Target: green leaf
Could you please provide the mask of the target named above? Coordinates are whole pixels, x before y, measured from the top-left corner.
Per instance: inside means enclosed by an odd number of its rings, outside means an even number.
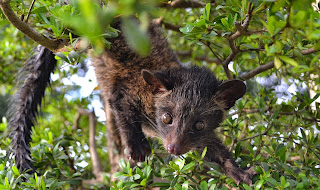
[[[274,64],[276,69],[279,69],[281,67],[282,63],[280,59],[276,56],[274,56]]]
[[[227,20],[224,18],[223,19],[222,17],[221,22],[226,29],[228,30],[229,29],[229,25]]]
[[[300,65],[296,67],[293,67],[292,71],[295,73],[303,73],[308,72],[313,70],[313,68],[309,67],[306,65]]]
[[[300,130],[302,136],[305,143],[308,144],[308,141],[305,133],[303,129],[301,127]]]
[[[152,170],[151,166],[149,165],[144,168],[144,173],[143,174],[144,178],[149,178],[151,174]]]
[[[274,34],[275,27],[275,23],[276,21],[274,16],[270,16],[269,18],[268,16],[268,21],[266,22],[262,21],[263,25],[267,28],[268,31],[271,36]]]
[[[209,20],[210,14],[210,10],[211,6],[210,3],[207,3],[206,6],[206,20]]]
[[[270,177],[269,178],[265,179],[269,182],[273,185],[275,186],[273,187],[277,187],[280,185],[278,183],[274,178]]]
[[[186,24],[185,27],[180,28],[179,30],[183,33],[187,34],[191,32],[195,26],[194,25]]]
[[[169,183],[161,182],[156,182],[158,183],[154,183],[149,186],[153,187],[170,187],[170,184]]]
[[[207,151],[207,147],[205,147],[201,155],[201,159],[203,159],[205,156]]]
[[[268,172],[269,171],[269,167],[268,163],[264,162],[261,163],[263,170],[264,168],[264,171]],[[271,155],[272,155],[272,152],[267,152]]]
[[[43,13],[44,13],[48,12],[47,7],[43,6],[36,8],[31,11],[32,14]]]
[[[20,174],[20,173],[16,166],[12,166],[12,170],[15,175],[19,176]]]
[[[244,184],[242,184],[245,189],[246,190],[252,190],[252,188],[246,184],[242,183]]]
[[[76,51],[72,51],[70,52],[69,52],[68,56],[71,61],[73,62],[77,62],[78,61],[80,57],[79,53],[75,52]]]
[[[147,179],[143,179],[140,183],[141,186],[145,187],[147,183]]]
[[[209,189],[210,190],[215,190],[217,185],[218,184],[212,184]]]
[[[133,180],[137,180],[141,178],[142,177],[138,174],[135,174],[131,177],[133,177]]]
[[[7,187],[7,186],[0,184],[0,189],[7,190],[11,189]]]
[[[129,172],[127,169],[125,160],[122,158],[121,158],[119,162],[119,165],[122,170],[126,173],[128,174]]]
[[[200,185],[201,189],[202,190],[208,190],[208,185],[206,181],[201,181]]]
[[[5,177],[5,184],[8,188],[9,186],[9,182],[7,177]]]
[[[280,180],[282,188],[286,183],[286,181],[284,176],[281,176]]]
[[[182,190],[188,190],[189,184],[188,180],[187,182],[186,180],[182,185]]]
[[[182,190],[182,186],[178,183],[176,183],[173,189],[176,190]]]
[[[118,178],[121,176],[125,175],[125,173],[121,172],[117,172],[113,174],[113,177]]]
[[[43,175],[40,180],[41,188],[44,190],[46,189],[46,186]]]
[[[279,56],[280,58],[281,59],[285,62],[289,64],[290,64],[295,67],[299,66],[299,65],[294,59],[284,56]]]
[[[241,152],[241,143],[239,143],[241,142],[237,143],[235,150],[235,159],[239,157]]]
[[[146,56],[148,55],[151,49],[150,41],[146,32],[140,28],[138,23],[135,20],[127,18],[126,19],[122,19],[123,23],[123,30],[124,34],[129,46],[141,56],[145,57]]]
[[[0,164],[0,171],[4,170],[4,164]]]
[[[183,167],[181,171],[181,172],[185,172],[192,168],[197,164],[196,161],[193,161]]]
[[[179,170],[182,170],[183,166],[184,168],[185,162],[187,160],[183,159],[178,163],[179,167]]]
[[[69,61],[67,57],[64,53],[60,52],[59,52],[55,54],[56,56],[57,61],[58,59],[62,59],[63,61],[68,62]]]
[[[264,180],[260,180],[260,182],[259,180],[257,184],[256,182],[255,189],[260,189],[264,183],[265,181]],[[245,187],[245,186],[244,185],[244,187]]]
[[[175,177],[171,182],[170,187],[174,187],[176,184],[178,180],[179,176],[178,175],[176,176]]]

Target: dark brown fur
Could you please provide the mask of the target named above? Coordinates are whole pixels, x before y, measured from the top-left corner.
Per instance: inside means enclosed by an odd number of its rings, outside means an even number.
[[[240,169],[229,152],[216,135],[214,131],[223,120],[226,110],[233,106],[236,100],[242,97],[246,90],[244,83],[237,80],[224,82],[218,81],[210,71],[204,68],[195,67],[187,68],[181,66],[176,56],[169,47],[166,40],[162,36],[159,26],[155,23],[151,23],[149,27],[148,32],[152,47],[150,54],[146,57],[141,57],[129,48],[124,37],[121,32],[117,38],[111,40],[112,44],[110,49],[106,50],[102,56],[91,56],[97,76],[100,88],[106,101],[108,101],[115,117],[122,139],[125,143],[128,156],[135,160],[140,161],[151,152],[145,133],[160,136],[166,149],[171,154],[179,155],[192,150],[202,151],[204,147],[208,147],[206,158],[219,164],[227,174],[233,178],[237,184],[243,182],[250,184],[254,173],[253,169],[247,170]],[[164,123],[162,119],[165,114],[169,114],[172,119],[171,123]],[[118,21],[113,26],[121,30]],[[201,130],[196,127],[200,122]]]
[[[54,72],[55,67],[57,63],[53,53],[48,49],[42,46],[38,46],[31,57],[27,61],[25,65],[20,72],[17,84],[18,88],[17,92],[10,103],[10,109],[7,114],[9,119],[8,127],[10,132],[11,144],[12,152],[15,158],[16,166],[22,171],[28,170],[31,174],[34,170],[30,153],[29,143],[31,142],[31,128],[36,122],[36,117],[38,113],[42,98],[44,97],[46,87],[50,84],[50,74]]]

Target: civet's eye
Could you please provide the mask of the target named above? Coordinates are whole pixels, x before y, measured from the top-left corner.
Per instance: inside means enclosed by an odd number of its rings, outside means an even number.
[[[171,124],[172,122],[172,116],[168,113],[166,113],[162,115],[162,122],[166,124]]]
[[[199,121],[194,125],[194,129],[198,131],[202,131],[205,127],[205,123],[201,121]]]

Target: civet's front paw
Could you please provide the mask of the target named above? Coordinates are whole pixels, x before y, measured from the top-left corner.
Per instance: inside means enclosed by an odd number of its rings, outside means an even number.
[[[145,138],[143,138],[143,140],[138,139],[134,139],[134,141],[130,141],[127,145],[127,156],[135,161],[144,161],[146,156],[148,156],[151,152],[150,146],[147,139]]]
[[[242,182],[243,182],[250,186],[252,183],[253,176],[257,174],[254,170],[254,167],[252,167],[250,168],[245,170],[240,168],[234,168],[230,171],[228,173],[229,176],[233,178],[236,184],[239,185],[241,181]]]

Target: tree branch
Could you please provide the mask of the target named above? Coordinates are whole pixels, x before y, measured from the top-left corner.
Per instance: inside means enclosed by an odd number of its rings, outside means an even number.
[[[0,0],[0,7],[4,14],[11,24],[12,24],[23,33],[30,38],[36,42],[53,51],[61,48],[65,46],[68,42],[63,40],[51,39],[41,34],[35,30],[26,23],[20,20],[15,14],[12,9],[10,5],[10,0]]]
[[[102,175],[103,169],[102,171],[101,163],[97,150],[95,137],[96,129],[96,122],[97,124],[96,117],[94,111],[90,112],[84,109],[78,109],[78,113],[81,115],[85,115],[89,117],[89,149],[91,157],[91,160],[93,168],[93,172],[95,175],[98,181],[102,181]]]
[[[72,130],[75,131],[79,128],[79,124],[81,116],[81,115],[78,111],[77,113],[74,120],[74,125],[72,126]]]
[[[237,31],[233,34],[227,37],[228,42],[230,47],[232,51],[224,61],[220,61],[222,65],[228,79],[232,81],[233,77],[228,67],[229,64],[239,52],[239,48],[236,45],[234,40],[239,37],[243,34],[246,33],[251,18],[252,12],[254,8],[251,2],[249,2],[248,7],[248,9],[245,20],[244,20],[243,24],[240,25],[240,23],[236,22],[235,25],[237,29]],[[215,52],[211,49],[210,45],[206,44],[215,55]],[[217,57],[218,59],[220,58],[218,57]]]
[[[313,47],[308,49],[302,50],[301,49],[301,53],[304,55],[307,55],[320,51],[320,49],[316,49]]]
[[[266,135],[268,132],[273,126],[272,124],[268,127],[267,128],[264,132],[260,133],[257,134],[250,137],[244,138],[239,140],[239,141],[243,141],[255,138],[261,136]]]
[[[65,153],[68,159],[68,163],[70,168],[70,171],[76,172],[76,170],[74,166],[74,159],[72,158],[71,157],[69,153],[68,152],[68,148],[65,146],[63,146],[64,153]]]
[[[165,7],[169,9],[174,8],[203,8],[206,4],[207,3],[195,0],[187,0],[189,1],[183,0],[174,0],[170,3],[166,3],[162,4],[161,8],[162,7]]]
[[[180,26],[174,25],[169,23],[163,22],[162,23],[166,29],[174,31],[181,33],[180,28]]]
[[[216,63],[217,65],[221,64],[218,59],[214,59],[206,56],[197,56],[193,58],[198,61],[206,61],[208,63]],[[181,52],[176,52],[177,55],[182,58],[191,58],[192,56],[192,52],[190,51],[179,51]]]
[[[35,0],[33,0],[28,12],[28,13],[25,20],[23,21],[26,23],[27,23],[30,15],[35,2]]]
[[[161,17],[157,19],[154,19],[154,22],[160,25],[163,25],[165,28],[166,29],[174,31],[181,33],[180,28],[181,26],[176,25],[169,23],[167,23],[163,21],[163,17]]]
[[[251,2],[249,2],[248,9],[245,19],[243,23],[243,24],[240,25],[239,23],[235,23],[235,25],[237,29],[238,30],[227,39],[231,40],[234,40],[239,37],[243,34],[245,34],[247,31],[252,14],[254,7]]]
[[[262,65],[261,65],[250,71],[240,76],[239,78],[246,80],[247,80],[257,75],[258,74],[270,69],[274,67],[274,62],[269,62],[269,63]]]
[[[219,55],[214,51],[213,50],[210,45],[212,44],[209,42],[205,42],[201,40],[199,41],[201,42],[209,48],[212,53],[213,53],[217,60],[219,64],[222,64],[222,60],[221,60]]]

